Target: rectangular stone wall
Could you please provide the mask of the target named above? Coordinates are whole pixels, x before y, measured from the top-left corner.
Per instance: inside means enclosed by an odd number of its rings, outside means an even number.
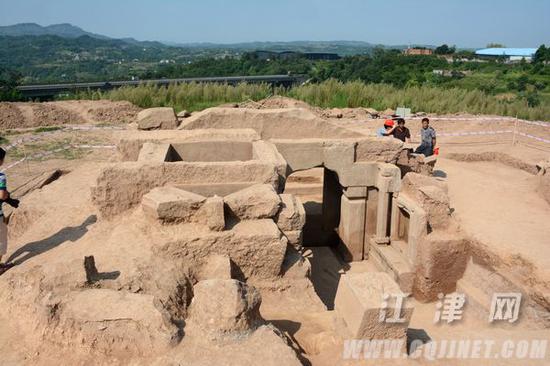
[[[117,214],[133,207],[140,203],[143,196],[154,188],[169,185],[184,188],[203,185],[218,188],[218,192],[211,192],[222,196],[227,186],[234,187],[244,187],[257,183],[264,183],[271,184],[277,191],[279,181],[279,177],[275,166],[255,161],[248,162],[214,163],[193,163],[183,162],[161,163],[149,163],[133,162],[121,163],[103,169],[99,176],[95,187],[92,187],[92,200],[98,207],[102,215],[111,216]]]
[[[252,160],[252,143],[243,141],[200,141],[198,142],[194,142],[172,143],[171,145],[181,158],[182,161],[193,162],[210,162],[233,161],[245,161]]]

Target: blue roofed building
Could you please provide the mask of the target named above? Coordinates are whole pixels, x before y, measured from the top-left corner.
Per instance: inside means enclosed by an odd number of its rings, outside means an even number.
[[[531,61],[538,48],[488,48],[484,49],[476,50],[475,55],[483,57],[503,57],[510,61],[519,61],[523,59],[527,61]]]

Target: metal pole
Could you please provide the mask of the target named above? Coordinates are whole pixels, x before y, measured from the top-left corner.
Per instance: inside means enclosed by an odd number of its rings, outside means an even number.
[[[516,113],[516,115],[514,129],[513,133],[512,146],[514,146],[516,142],[516,138],[518,123],[518,117]]]

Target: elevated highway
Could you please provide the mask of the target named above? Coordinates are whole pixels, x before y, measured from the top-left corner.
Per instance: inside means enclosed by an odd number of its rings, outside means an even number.
[[[305,81],[304,75],[263,75],[261,76],[241,76],[219,77],[186,78],[172,79],[164,79],[142,80],[94,82],[84,83],[41,84],[39,85],[22,85],[17,88],[24,98],[29,99],[52,99],[56,96],[64,94],[90,90],[99,90],[106,91],[125,86],[136,86],[144,84],[151,84],[159,86],[167,86],[171,84],[188,83],[217,83],[233,85],[241,83],[262,83],[269,84],[274,87],[279,86],[288,87]]]

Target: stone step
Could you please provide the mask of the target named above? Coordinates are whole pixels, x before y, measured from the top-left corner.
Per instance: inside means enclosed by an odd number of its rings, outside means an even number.
[[[413,284],[414,274],[413,268],[404,255],[392,245],[380,245],[371,240],[370,243],[370,249],[369,256],[377,266],[379,268],[390,275],[399,285],[402,291],[406,293],[411,293]]]

